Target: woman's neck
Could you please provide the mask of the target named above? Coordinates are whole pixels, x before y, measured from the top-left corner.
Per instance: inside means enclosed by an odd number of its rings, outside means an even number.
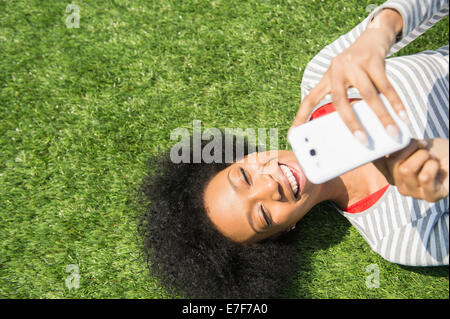
[[[371,162],[367,164],[362,166],[338,177],[322,185],[324,189],[323,192],[324,200],[330,200],[343,209],[350,206],[372,194],[389,183],[384,176]]]

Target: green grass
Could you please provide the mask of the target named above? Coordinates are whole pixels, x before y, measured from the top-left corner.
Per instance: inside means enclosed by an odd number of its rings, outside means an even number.
[[[136,0],[96,1],[80,0],[75,2],[80,8],[80,27],[69,29],[65,25],[67,1],[0,0],[0,298],[172,298],[148,273],[136,231],[140,209],[135,205],[135,191],[146,172],[147,157],[168,148],[171,143],[169,132],[176,127],[192,128],[192,120],[201,120],[205,127],[279,128],[280,148],[286,148],[285,134],[296,112],[300,99],[300,83],[305,65],[321,48],[352,28],[367,15],[366,6],[383,1],[366,0],[330,1],[220,0],[210,1]],[[448,267],[432,268],[411,268],[388,263],[372,251],[355,229],[334,210],[322,207],[311,212],[300,225],[300,269],[285,297],[292,298],[449,298]],[[400,54],[407,54],[447,44],[449,22],[447,17]],[[79,289],[65,287],[66,265],[78,264],[81,276]],[[380,271],[380,288],[366,288],[366,266],[377,264]]]

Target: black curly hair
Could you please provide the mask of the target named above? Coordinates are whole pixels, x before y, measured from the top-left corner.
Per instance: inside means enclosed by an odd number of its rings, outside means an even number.
[[[267,239],[258,243],[250,244],[235,243],[218,232],[206,214],[203,197],[204,190],[211,178],[230,164],[224,160],[220,163],[192,163],[193,156],[191,147],[191,163],[173,163],[170,158],[170,152],[150,158],[148,162],[149,173],[143,180],[140,193],[146,204],[146,209],[140,224],[140,232],[144,240],[144,249],[151,274],[156,275],[169,291],[185,298],[278,298],[283,294],[297,268],[297,247],[292,231],[275,239]],[[225,143],[222,143],[222,160],[225,155]],[[249,147],[246,141],[244,155],[248,155]],[[233,134],[233,147],[239,139]],[[209,141],[202,141],[201,148],[202,150]],[[226,134],[221,130],[223,142]]]

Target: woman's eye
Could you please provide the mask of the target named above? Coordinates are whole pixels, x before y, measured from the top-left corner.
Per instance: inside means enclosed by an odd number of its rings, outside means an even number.
[[[249,180],[243,168],[241,166],[240,170],[243,177],[245,181],[249,186],[250,184]]]
[[[264,208],[261,204],[261,212],[265,221],[267,225],[267,226],[271,226],[272,224],[272,222],[268,216],[265,210],[264,209]]]

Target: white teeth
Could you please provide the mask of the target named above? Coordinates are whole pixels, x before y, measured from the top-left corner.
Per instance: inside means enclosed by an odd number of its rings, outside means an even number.
[[[298,185],[296,180],[293,174],[289,168],[285,165],[280,165],[281,170],[289,181],[295,195],[297,193],[298,189]]]

